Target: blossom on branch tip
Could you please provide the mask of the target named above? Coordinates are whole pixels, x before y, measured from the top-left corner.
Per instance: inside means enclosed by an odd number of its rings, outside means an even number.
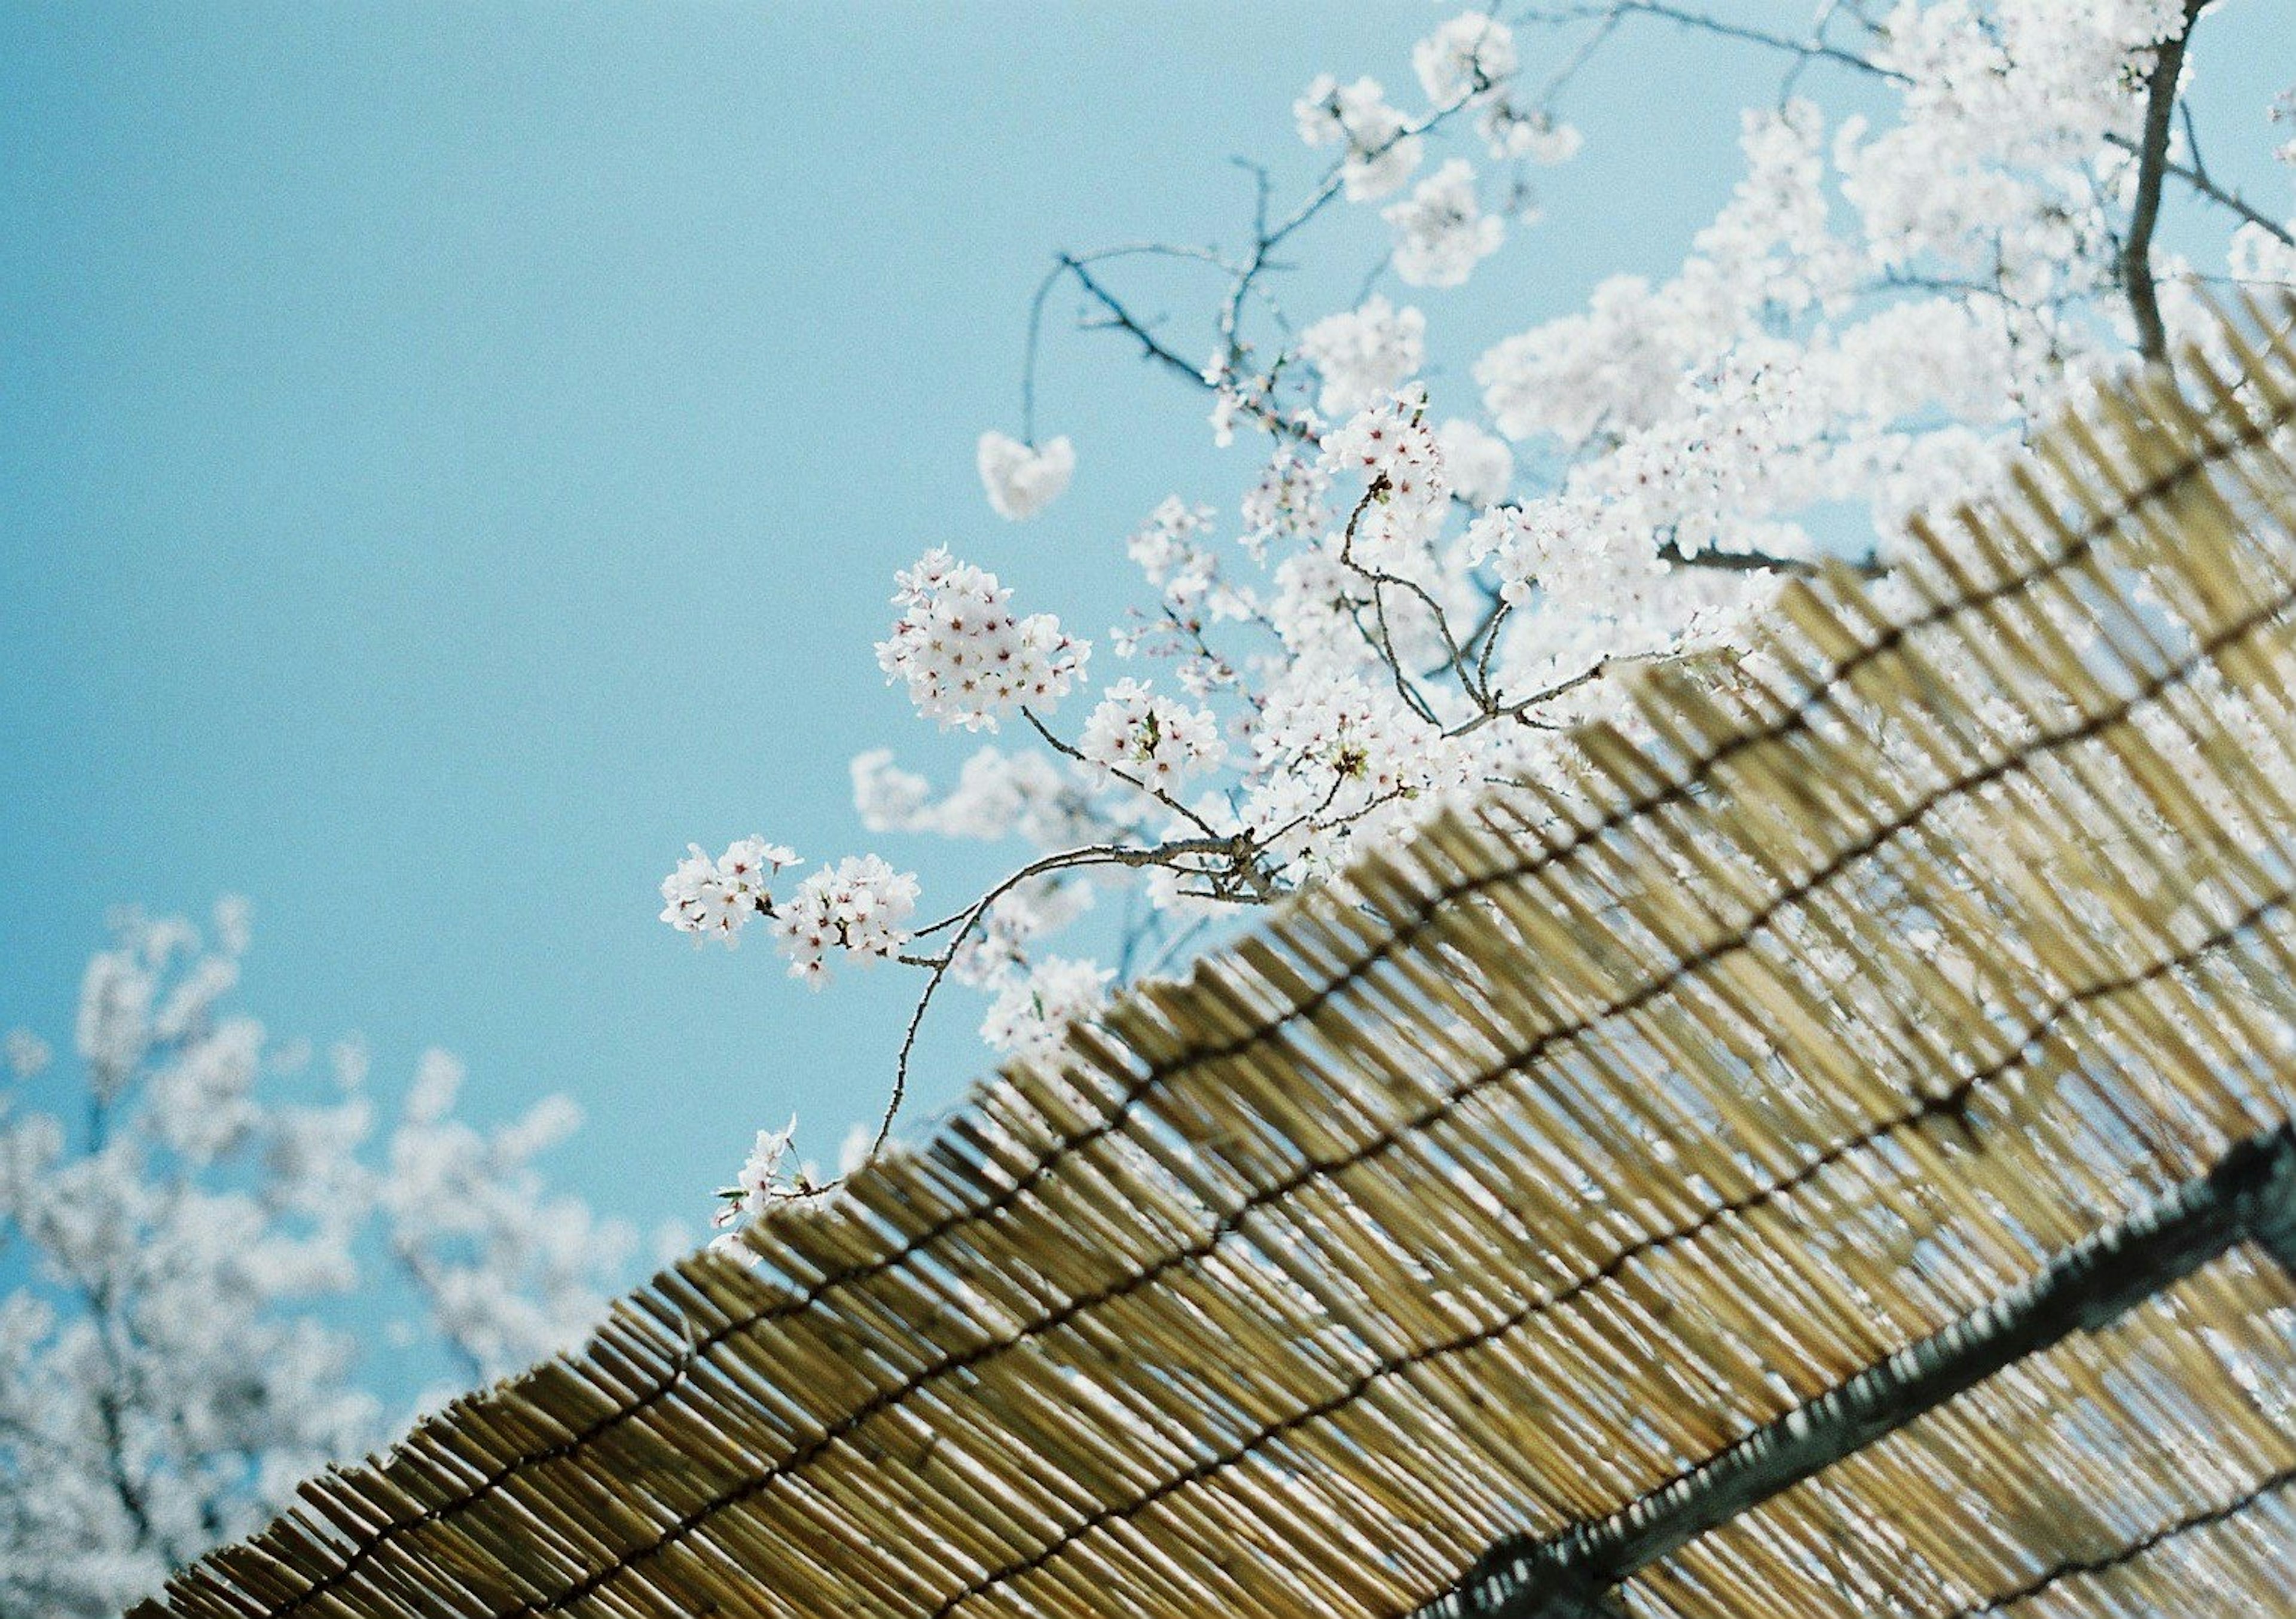
[[[1365,479],[1367,499],[1354,517],[1353,555],[1362,564],[1382,568],[1429,544],[1447,516],[1449,483],[1437,435],[1424,423],[1425,393],[1414,385],[1358,413],[1322,438],[1322,467],[1328,475],[1356,474]]]
[[[1505,239],[1505,221],[1482,212],[1475,191],[1473,169],[1464,159],[1452,159],[1414,189],[1410,198],[1382,209],[1382,217],[1395,231],[1394,266],[1401,280],[1413,286],[1447,288],[1463,284],[1480,260],[1499,249]]]
[[[1300,339],[1300,351],[1323,379],[1317,406],[1327,417],[1342,418],[1374,404],[1407,381],[1425,364],[1425,316],[1415,307],[1395,308],[1384,296],[1373,296],[1356,310],[1329,315],[1308,328]]]
[[[1590,613],[1619,613],[1641,597],[1665,568],[1646,540],[1623,532],[1587,502],[1546,499],[1519,506],[1495,507],[1480,516],[1466,530],[1461,556],[1472,567],[1489,559],[1499,578],[1501,598],[1520,607],[1538,589]]]
[[[713,1224],[723,1227],[754,1219],[763,1213],[777,1194],[783,1191],[782,1165],[793,1140],[797,1121],[793,1114],[787,1125],[778,1132],[758,1131],[751,1149],[736,1178],[735,1184],[718,1192],[724,1205],[713,1217]]]
[[[1008,607],[1010,593],[991,572],[955,561],[945,548],[936,548],[896,577],[899,589],[891,600],[904,609],[889,639],[876,644],[876,658],[890,680],[903,680],[919,713],[947,726],[996,729],[996,714],[1029,702],[1049,710],[1069,690],[1089,654],[1089,643],[1067,636],[1050,613],[1016,618]]]
[[[1292,108],[1302,141],[1312,148],[1343,143],[1349,151],[1340,170],[1345,194],[1350,201],[1374,200],[1398,189],[1418,165],[1424,146],[1421,136],[1408,133],[1408,120],[1385,102],[1381,84],[1366,76],[1343,86],[1329,74],[1318,76]]]
[[[1191,708],[1173,699],[1156,696],[1144,683],[1127,678],[1110,687],[1087,720],[1078,742],[1078,752],[1109,780],[1127,779],[1146,789],[1168,791],[1194,774],[1217,767],[1226,752],[1217,717],[1209,710]]]
[[[1494,101],[1478,116],[1477,126],[1491,158],[1500,160],[1522,159],[1545,167],[1559,166],[1575,156],[1583,145],[1583,134],[1574,126],[1558,122],[1544,112],[1526,113],[1503,102]]]
[[[730,948],[737,944],[741,930],[753,916],[772,913],[771,879],[780,871],[800,863],[791,849],[754,836],[734,842],[714,861],[697,845],[689,844],[689,854],[660,886],[665,905],[660,920],[700,938],[718,937]]]
[[[1413,47],[1414,69],[1431,103],[1443,109],[1487,95],[1513,75],[1519,63],[1512,29],[1488,13],[1470,12],[1450,19]]]
[[[977,469],[991,507],[1003,518],[1014,521],[1032,519],[1065,492],[1073,476],[1076,458],[1071,441],[1063,435],[1037,448],[992,430],[982,433],[977,446]]]
[[[817,990],[829,978],[827,959],[840,951],[866,962],[896,958],[912,936],[902,927],[914,914],[920,887],[914,873],[898,873],[878,855],[850,857],[810,874],[775,916],[773,928],[783,952],[791,961],[790,973]]]

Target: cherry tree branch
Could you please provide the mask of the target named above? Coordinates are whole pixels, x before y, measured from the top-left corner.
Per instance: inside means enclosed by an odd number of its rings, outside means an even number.
[[[2284,245],[2296,248],[2296,231],[2248,202],[2239,192],[2218,184],[2209,172],[2202,161],[2189,103],[2179,103],[2179,114],[2186,131],[2189,162],[2178,162],[2162,145],[2157,160],[2161,174],[2179,179],[2194,195],[2226,209],[2245,223],[2257,227]],[[2141,144],[2117,135],[2107,135],[2108,143],[2143,159]]]
[[[997,902],[1027,882],[1050,874],[1093,867],[1164,868],[1213,882],[1205,896],[1239,904],[1265,904],[1281,892],[1273,877],[1259,869],[1260,849],[1248,832],[1168,840],[1144,847],[1118,845],[1090,845],[1044,856],[1008,874],[962,910],[918,931],[917,937],[955,928],[941,950],[930,956],[902,955],[900,961],[927,970],[928,978],[906,1022],[896,1059],[894,1074],[874,1135],[862,1160],[873,1159],[884,1148],[905,1103],[915,1048],[926,1015],[962,954],[964,944]],[[775,1195],[785,1201],[825,1197],[843,1184],[843,1175],[818,1183],[805,1182]],[[1217,859],[1222,865],[1210,869],[1182,863],[1193,857]],[[1056,748],[1063,747],[1038,723],[1038,731]]]
[[[1313,373],[1272,290],[1309,225],[1351,194],[1390,192],[1399,177],[1364,168],[1468,110],[1487,104],[1504,125],[1542,112],[1630,19],[1645,19],[1786,59],[1782,97],[1808,71],[1835,69],[1887,86],[1912,86],[1915,78],[1882,54],[1890,37],[1875,6],[1843,0],[1820,5],[1805,31],[1775,30],[1696,9],[1695,0],[1570,0],[1531,9],[1531,21],[1587,27],[1532,102],[1486,73],[1475,47],[1450,38],[1473,84],[1414,121],[1381,102],[1380,126],[1395,132],[1374,144],[1354,146],[1357,130],[1335,94],[1310,139],[1336,132],[1349,144],[1288,211],[1279,211],[1268,169],[1238,159],[1251,182],[1249,241],[1242,250],[1139,242],[1057,255],[1029,301],[1022,393],[1022,431],[1033,446],[1037,385],[1045,315],[1054,291],[1074,282],[1079,330],[1113,331],[1134,345],[1144,362],[1219,400],[1214,421],[1248,422],[1267,432],[1274,454],[1315,445],[1324,426],[1285,365]],[[918,931],[902,961],[929,975],[901,1040],[893,1085],[871,1153],[884,1144],[900,1108],[922,1022],[947,978],[981,979],[980,931],[1000,943],[1008,930],[990,912],[1024,882],[1092,867],[1159,868],[1186,879],[1180,892],[1238,904],[1265,903],[1327,852],[1316,836],[1360,820],[1415,789],[1406,767],[1374,773],[1337,754],[1292,760],[1294,770],[1333,772],[1324,802],[1275,830],[1222,832],[1212,821],[1262,813],[1241,795],[1259,792],[1265,764],[1235,773],[1227,810],[1199,812],[1136,773],[1090,757],[1024,707],[1027,723],[1053,753],[1099,773],[1073,794],[1095,810],[1076,836],[1100,839],[1031,861],[967,905]],[[1377,470],[1335,536],[1320,510],[1315,519],[1319,564],[1335,559],[1349,578],[1308,606],[1319,637],[1328,629],[1360,634],[1370,656],[1344,650],[1348,673],[1380,683],[1372,662],[1384,666],[1398,701],[1431,747],[1504,725],[1546,728],[1585,702],[1546,710],[1623,666],[1662,656],[1655,652],[1578,653],[1568,661],[1528,662],[1547,683],[1524,695],[1501,691],[1527,621],[1501,646],[1514,607],[1482,565],[1459,566],[1415,538],[1398,561],[1363,527],[1369,511],[1395,490]],[[2164,359],[2168,342],[2152,258],[2168,176],[2287,244],[2296,237],[2210,177],[2177,86],[2191,31],[2209,0],[2182,0],[2180,25],[2150,53],[2130,41],[2117,47],[2141,73],[2142,135],[2110,138],[2136,161],[2126,231],[2107,242],[2110,264],[2093,237],[2082,243],[2075,291],[2021,297],[2018,262],[1997,238],[1994,265],[1961,268],[1949,244],[1920,261],[1923,267],[1844,273],[1826,288],[1868,308],[1901,301],[1892,295],[1911,288],[2000,322],[2011,414],[2025,410],[2023,369],[2061,358],[2053,326],[2074,308],[2082,319],[2094,315],[2101,289],[2128,298],[2141,356]],[[1161,603],[1168,634],[1158,634],[1153,650],[1204,660],[1188,666],[1195,695],[1233,683],[1237,707],[1267,701],[1247,683],[1292,653],[1273,617],[1257,619],[1280,643],[1274,658],[1218,655],[1205,623],[1221,618],[1174,591]],[[1128,274],[1107,266],[1139,256],[1206,266],[1216,274],[1208,364],[1191,358],[1186,327],[1125,294]],[[1651,537],[1656,560],[1669,568],[1805,576],[1836,564],[1868,579],[1889,572],[1878,550],[1838,563],[1775,550],[1689,549],[1663,519]],[[1595,421],[1577,453],[1623,457],[1642,424],[1631,405],[1611,405],[1626,421],[1612,421],[1598,396]],[[1119,964],[1128,973],[1137,958],[1178,930],[1160,921],[1139,928],[1128,915]],[[1545,458],[1524,472],[1524,486],[1575,494]],[[2139,94],[2118,82],[2099,87],[2111,109],[2126,111]],[[1334,818],[1343,787],[1371,800]],[[2180,160],[2169,151],[2180,115],[2190,143]],[[1830,298],[1817,323],[1839,335],[1838,309]],[[1255,350],[1263,307],[1278,334]],[[1114,809],[1117,782],[1143,796]],[[1814,451],[1843,441],[1818,432],[1804,446]],[[1540,611],[1575,604],[1541,593]],[[1359,304],[1387,267],[1384,259],[1366,281]],[[1482,743],[1505,752],[1504,734],[1490,733]],[[1288,516],[1293,497],[1287,484],[1277,491]],[[1407,784],[1373,795],[1374,781]],[[1176,818],[1159,825],[1150,802]],[[1009,963],[1002,952],[992,959],[1000,975]],[[1451,497],[1472,515],[1480,503]],[[1157,841],[1163,829],[1191,834]],[[1304,826],[1313,830],[1296,845],[1288,841]],[[1637,634],[1622,644],[1653,644]],[[1320,487],[1308,503],[1325,503]]]
[[[2177,89],[2190,31],[2208,0],[2186,0],[2181,26],[2160,45],[2145,81],[2145,118],[2136,152],[2138,169],[2130,220],[2120,254],[2120,274],[2136,331],[2136,351],[2150,363],[2167,364],[2169,342],[2160,308],[2151,256],[2176,112]]]
[[[1106,313],[1108,324],[1133,338],[1140,346],[1144,358],[1153,362],[1200,386],[1210,388],[1199,368],[1165,345],[1158,337],[1092,274],[1084,259],[1062,253],[1058,259],[1058,268],[1074,278],[1082,290],[1096,300]]]
[[[1822,26],[1808,38],[1800,39],[1710,16],[1658,0],[1605,0],[1604,4],[1539,8],[1529,20],[1553,23],[1594,21],[1602,26],[1595,43],[1598,43],[1627,16],[1644,16],[1686,29],[1793,55],[1804,62],[1825,62],[1899,85],[1907,82],[1904,74],[1824,40]]]
[[[1657,548],[1658,560],[1670,566],[1704,568],[1727,572],[1774,572],[1797,576],[1813,576],[1820,572],[1824,565],[1820,560],[1759,550],[1730,551],[1710,549],[1685,552],[1677,538],[1669,536]],[[1859,576],[1871,579],[1885,576],[1890,569],[1874,552],[1862,557],[1842,560],[1842,565]]]
[[[1509,720],[1539,728],[1551,728],[1529,718],[1529,711],[1554,701],[1588,684],[1617,668],[1660,660],[1665,654],[1653,652],[1628,655],[1614,655],[1599,658],[1583,670],[1513,702],[1488,707],[1483,713],[1444,733],[1448,740],[1466,736],[1496,721]]]

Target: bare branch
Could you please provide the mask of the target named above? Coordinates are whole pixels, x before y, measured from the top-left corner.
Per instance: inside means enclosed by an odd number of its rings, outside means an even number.
[[[1659,660],[1666,654],[1654,652],[1624,656],[1604,656],[1582,671],[1512,703],[1488,706],[1482,714],[1445,733],[1447,739],[1465,736],[1496,720],[1506,719],[1530,724],[1529,712],[1592,683],[1616,668]]]
[[[1604,34],[1626,15],[1644,15],[1686,29],[1792,54],[1805,62],[1822,61],[1894,83],[1906,83],[1905,75],[1826,41],[1818,35],[1799,39],[1696,12],[1658,0],[1607,0],[1607,4],[1550,8],[1533,13],[1531,20],[1548,22],[1595,21],[1603,25]]]
[[[1059,266],[1073,275],[1084,290],[1095,298],[1107,313],[1109,323],[1139,342],[1144,358],[1150,359],[1199,385],[1206,386],[1201,369],[1164,345],[1146,325],[1133,316],[1128,308],[1092,275],[1084,260],[1063,253]]]
[[[2200,164],[2195,146],[2193,162],[2186,165],[2164,155],[2160,166],[2163,174],[2177,178],[2196,195],[2231,212],[2243,222],[2257,227],[2284,245],[2296,248],[2296,232],[2245,200],[2238,192],[2218,184]],[[2108,142],[2123,151],[2137,154],[2139,145],[2118,135],[2108,135]]]

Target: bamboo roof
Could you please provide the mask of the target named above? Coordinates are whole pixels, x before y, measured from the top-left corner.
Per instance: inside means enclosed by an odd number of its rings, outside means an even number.
[[[1143,988],[1055,1063],[1006,1071],[922,1149],[870,1165],[826,1208],[784,1210],[761,1230],[758,1270],[696,1255],[624,1300],[592,1345],[429,1419],[386,1457],[313,1480],[276,1524],[189,1569],[139,1615],[1398,1615],[1418,1609],[1684,1615],[2257,1614],[2286,1611],[2296,1515],[2296,1287],[2290,1072],[2296,1044],[2296,306],[2249,310],[2203,352],[2106,391],[2037,439],[2009,497],[1919,537],[1886,596],[1840,573],[1790,586],[1743,665],[1642,683],[1637,732],[1587,731],[1569,773],[1493,791],[1313,893],[1177,984]],[[1505,1607],[1524,1579],[1595,1565],[1579,1606]],[[1872,1403],[1927,1378],[1929,1395],[1878,1427]]]

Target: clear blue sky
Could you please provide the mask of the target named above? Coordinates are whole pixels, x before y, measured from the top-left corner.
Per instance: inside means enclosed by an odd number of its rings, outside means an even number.
[[[808,995],[766,948],[697,953],[656,921],[655,883],[685,844],[761,831],[816,859],[872,846],[849,811],[845,761],[881,741],[945,769],[967,750],[913,721],[873,665],[893,571],[937,542],[992,566],[1085,634],[1102,634],[1123,600],[1119,537],[1168,492],[1231,500],[1245,472],[1205,446],[1201,405],[1108,340],[1054,329],[1039,423],[1079,445],[1076,488],[1045,520],[1007,527],[981,502],[971,460],[983,427],[1014,429],[1024,302],[1053,251],[1138,238],[1234,240],[1249,194],[1231,154],[1267,158],[1295,188],[1310,174],[1288,105],[1315,71],[1372,72],[1405,92],[1409,42],[1447,13],[1424,4],[325,4],[0,6],[0,1019],[67,1043],[73,983],[111,904],[200,913],[220,891],[252,898],[258,934],[241,1002],[285,1034],[365,1034],[388,1086],[431,1043],[468,1060],[473,1110],[496,1117],[563,1089],[590,1118],[557,1170],[608,1212],[698,1224],[753,1127],[800,1114],[804,1145],[824,1154],[880,1101],[913,980],[881,970]],[[1547,185],[1546,219],[1463,290],[1424,297],[1449,340],[1438,403],[1466,408],[1465,362],[1483,343],[1576,304],[1604,273],[1668,270],[1735,177],[1736,108],[1771,93],[1772,61],[1653,27],[1620,38],[1578,99],[1589,151]],[[961,999],[923,1049],[919,1108],[945,1107],[981,1064]],[[894,838],[882,852],[922,870],[936,912],[989,872],[984,854]],[[2271,51],[2235,59],[2226,148],[2261,148]],[[1309,244],[1358,241],[1293,307],[1308,317],[1346,304],[1378,225],[1361,216]]]

